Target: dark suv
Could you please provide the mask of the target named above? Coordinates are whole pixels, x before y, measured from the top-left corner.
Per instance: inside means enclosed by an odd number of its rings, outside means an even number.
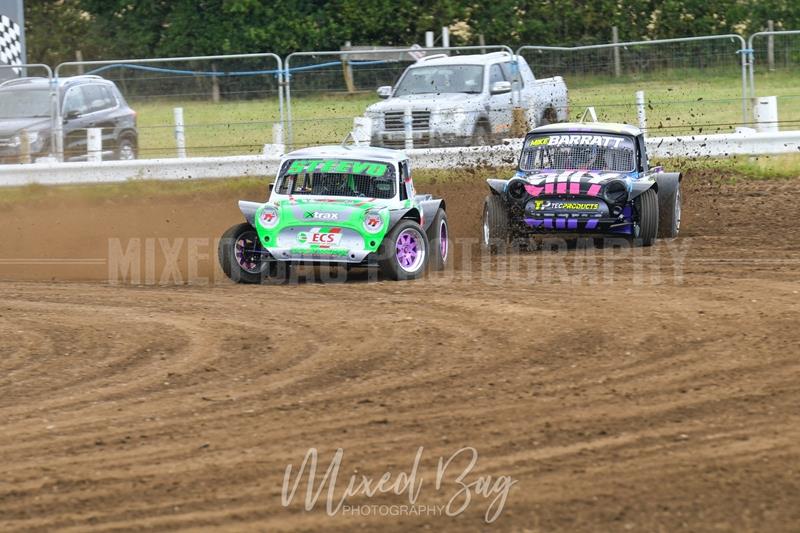
[[[138,134],[136,126],[136,113],[128,105],[114,83],[97,76],[86,75],[58,79],[58,95],[62,112],[64,160],[86,160],[87,128],[102,128],[103,146],[103,159],[136,159],[138,143]],[[54,123],[52,110],[53,106],[48,78],[31,78],[10,79],[0,85],[0,163],[18,163],[21,159],[22,133],[27,132],[32,158],[54,154],[55,150],[51,142]]]

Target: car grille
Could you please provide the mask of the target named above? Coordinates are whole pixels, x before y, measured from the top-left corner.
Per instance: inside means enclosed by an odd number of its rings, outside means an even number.
[[[381,145],[387,148],[400,149],[405,149],[405,139],[392,139],[386,138],[381,141]],[[425,134],[413,140],[413,146],[416,148],[422,147],[426,147],[431,145],[430,140],[430,136],[427,134]]]
[[[384,116],[384,129],[387,131],[404,131],[404,126],[403,122],[404,116],[404,112],[387,112]],[[429,129],[431,111],[412,111],[412,130],[425,130]]]

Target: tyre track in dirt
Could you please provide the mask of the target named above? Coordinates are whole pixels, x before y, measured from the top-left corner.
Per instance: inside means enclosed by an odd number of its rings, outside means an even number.
[[[486,261],[472,252],[457,256],[453,270],[415,283],[364,282],[240,288],[223,282],[208,286],[109,286],[102,283],[0,281],[0,457],[0,529],[123,529],[330,530],[485,530],[486,502],[478,498],[461,516],[328,517],[322,507],[305,513],[299,498],[288,508],[280,504],[285,465],[299,463],[308,448],[317,447],[325,467],[338,447],[344,448],[343,475],[409,471],[417,448],[423,446],[421,505],[445,504],[454,490],[433,490],[437,459],[472,445],[480,452],[477,474],[511,475],[518,480],[494,529],[509,531],[701,531],[719,529],[791,531],[800,520],[800,428],[797,344],[799,238],[792,229],[792,199],[799,181],[725,184],[686,182],[686,237],[645,250],[536,252]],[[454,237],[466,238],[478,232],[475,204],[484,194],[480,184],[440,185],[456,199],[448,202]],[[203,236],[175,214],[178,201],[165,200],[163,215],[151,204],[140,222],[130,207],[128,235],[146,237],[161,217],[170,216],[170,237]],[[70,235],[81,230],[80,210],[60,207],[66,224],[59,253],[68,253]],[[404,504],[400,496],[352,498],[351,504]],[[106,243],[89,240],[74,249],[81,254],[101,254]],[[686,260],[677,275],[673,259],[684,245]],[[57,279],[74,279],[72,267],[53,271]],[[5,278],[26,279],[22,273],[1,265]],[[231,220],[204,222],[208,235]],[[211,197],[207,210],[231,200]],[[119,225],[105,235],[119,237]]]

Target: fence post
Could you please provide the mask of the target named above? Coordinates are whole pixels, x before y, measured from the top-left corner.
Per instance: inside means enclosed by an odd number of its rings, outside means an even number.
[[[777,103],[777,96],[768,96],[766,97],[753,97],[753,118],[755,122],[756,129],[761,132],[777,133],[779,130],[779,119]]]
[[[281,157],[286,151],[286,147],[284,143],[283,125],[280,123],[274,123],[272,127],[272,144],[265,144],[263,148],[263,155],[269,157]]]
[[[771,33],[768,36],[767,49],[768,71],[775,71],[774,50],[774,37]],[[774,32],[774,24],[773,20],[767,20],[767,27],[769,32]],[[755,97],[755,95],[752,96]]]
[[[218,76],[216,75],[217,71],[216,63],[212,63],[211,69],[214,74],[212,76],[212,101],[215,103],[219,103],[220,99],[220,92]]]
[[[80,50],[76,50],[75,53],[75,58],[78,63],[82,63],[83,62],[83,58],[82,51]],[[84,75],[85,71],[83,63],[77,66],[78,75]]]
[[[51,90],[52,108],[54,124],[52,139],[54,143],[55,156],[59,162],[64,162],[64,144],[63,129],[64,119],[63,119],[59,93],[56,79],[51,82]]]
[[[413,149],[413,116],[410,107],[406,107],[404,111],[403,122],[405,138],[405,149]]]
[[[451,47],[450,46],[449,33],[449,29],[447,26],[443,26],[445,27],[442,27],[442,47],[447,48]]]
[[[348,93],[355,93],[355,85],[354,83],[352,67],[349,60],[348,55],[344,54],[343,53],[341,62],[343,71],[344,79]],[[346,41],[343,50],[350,50],[352,45],[350,41]]]
[[[639,128],[642,132],[646,134],[647,130],[647,125],[645,103],[645,94],[642,90],[636,92],[636,96],[637,116]]]
[[[30,138],[29,134],[27,130],[23,130],[20,134],[20,148],[19,163],[23,164],[27,164],[32,162],[31,155],[31,145]]]
[[[354,117],[354,119],[352,134],[353,139],[356,145],[369,145],[371,141],[371,129],[372,123],[371,119],[364,117]]]
[[[613,50],[614,73],[615,77],[621,77],[621,64],[619,47],[614,45]],[[613,25],[612,30],[612,44],[618,44],[619,42],[618,27]]]
[[[432,48],[434,45],[434,32],[432,31],[426,31],[425,34],[425,44],[426,48]]]
[[[102,128],[87,128],[87,162],[102,162]]]
[[[484,34],[480,33],[478,37],[479,39],[479,44],[481,47],[485,47],[486,43]],[[485,55],[486,51],[485,48],[481,48],[481,53]]]
[[[185,131],[183,109],[182,107],[174,107],[175,135],[177,150],[177,158],[187,158]]]

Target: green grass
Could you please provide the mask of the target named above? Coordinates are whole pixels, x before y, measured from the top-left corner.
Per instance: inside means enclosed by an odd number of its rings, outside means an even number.
[[[587,106],[594,106],[601,120],[637,123],[635,92],[643,89],[648,104],[647,117],[650,134],[654,136],[729,132],[742,123],[741,77],[736,71],[722,75],[715,68],[707,71],[672,71],[643,77],[627,76],[618,79],[607,77],[566,77],[569,89],[571,118],[577,119]],[[180,104],[184,109],[188,155],[193,156],[250,154],[260,153],[264,144],[272,142],[272,125],[279,121],[278,100],[274,98],[262,100],[210,102],[206,101],[186,101],[178,103],[158,100],[133,101],[132,105],[138,112],[141,158],[175,156],[173,107]],[[351,129],[353,117],[362,115],[366,107],[378,99],[371,90],[354,94],[314,95],[302,94],[293,97],[292,106],[295,146],[340,143]],[[788,70],[760,74],[757,79],[758,95],[777,95],[782,129],[800,128],[800,71]]]
[[[571,116],[578,117],[587,106],[595,106],[601,120],[637,123],[635,92],[643,89],[648,106],[646,111],[649,133],[654,136],[729,132],[743,123],[741,77],[711,73],[702,77],[693,71],[681,76],[656,77],[651,76],[644,78],[628,77],[617,81],[612,79],[598,80],[598,78],[566,80],[570,91]],[[800,73],[791,71],[780,71],[757,77],[757,91],[760,96],[778,96],[779,118],[787,124],[781,127],[788,130],[800,125]]]
[[[187,150],[189,156],[260,154],[264,144],[272,142],[272,125],[280,120],[278,98],[268,100],[224,101],[216,104],[208,101],[173,102],[155,101],[135,101],[130,104],[137,111],[139,129],[141,158],[172,157],[176,154],[173,108],[179,104],[184,110]],[[352,128],[353,117],[363,115],[365,108],[376,99],[372,95],[359,94],[352,96],[329,97],[317,95],[311,97],[293,99],[293,126],[295,138],[299,144],[306,145],[340,143]]]

